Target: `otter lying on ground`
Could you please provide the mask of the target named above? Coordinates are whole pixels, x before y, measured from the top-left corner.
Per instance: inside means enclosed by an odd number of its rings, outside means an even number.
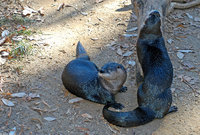
[[[103,115],[106,120],[111,123],[118,126],[125,127],[137,126],[145,124],[151,121],[156,118],[162,118],[168,113],[177,111],[177,107],[173,106],[171,108],[172,98],[172,94],[170,88],[172,83],[173,77],[173,69],[172,64],[168,55],[163,36],[160,28],[161,24],[160,15],[158,11],[152,11],[146,21],[139,34],[139,37],[137,43],[137,54],[139,62],[137,64],[136,82],[139,87],[137,93],[137,99],[139,107],[132,111],[126,112],[115,112],[108,109],[110,105],[106,105],[103,109]],[[142,68],[140,70],[138,66]]]
[[[85,50],[80,42],[78,42],[76,50],[76,59],[69,62],[66,66],[62,74],[62,80],[63,84],[68,91],[77,96],[94,102],[111,106],[117,109],[122,109],[123,105],[116,103],[114,96],[114,94],[118,93],[119,92],[124,92],[128,89],[126,87],[122,87],[126,80],[127,76],[127,74],[125,69],[121,64],[115,63],[108,63],[103,66],[100,71],[98,68],[94,63],[90,61],[90,59]]]

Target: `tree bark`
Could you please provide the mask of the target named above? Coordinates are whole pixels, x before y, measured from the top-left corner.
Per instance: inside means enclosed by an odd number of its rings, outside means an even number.
[[[137,22],[138,24],[138,32],[140,32],[140,30],[144,24],[145,21],[149,15],[152,11],[156,10],[160,13],[161,19],[161,29],[163,32],[164,26],[163,28],[164,24],[165,18],[168,12],[168,8],[170,7],[171,0],[132,0],[132,3],[134,7],[134,10],[138,18]]]

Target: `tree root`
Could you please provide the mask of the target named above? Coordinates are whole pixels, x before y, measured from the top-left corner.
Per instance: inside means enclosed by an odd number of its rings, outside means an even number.
[[[168,13],[168,14],[174,10],[175,9],[185,9],[190,8],[195,6],[200,5],[200,0],[196,0],[186,3],[177,3],[180,2],[187,2],[187,0],[172,0],[172,1],[169,8]]]

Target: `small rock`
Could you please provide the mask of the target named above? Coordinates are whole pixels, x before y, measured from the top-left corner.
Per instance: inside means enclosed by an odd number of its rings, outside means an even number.
[[[44,117],[44,119],[48,121],[53,121],[57,119],[53,117],[52,117]]]
[[[182,52],[177,52],[177,56],[179,59],[183,59],[184,55]]]
[[[128,64],[132,66],[135,66],[136,62],[132,60],[133,61],[128,61]]]
[[[194,21],[199,22],[200,22],[200,17],[196,17],[195,16]]]
[[[168,39],[167,42],[171,45],[173,40],[172,39]]]
[[[4,30],[1,35],[3,37],[1,38],[8,36],[10,32],[8,30]]]
[[[3,51],[1,53],[2,58],[3,57],[8,57],[9,56],[9,52]]]
[[[175,91],[175,88],[171,88],[172,93],[176,92]]]

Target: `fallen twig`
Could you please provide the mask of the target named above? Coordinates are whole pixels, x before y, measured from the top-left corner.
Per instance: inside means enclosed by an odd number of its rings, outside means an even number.
[[[12,109],[11,106],[8,114],[8,119],[10,117],[12,112]]]
[[[43,100],[42,99],[43,104],[47,106],[49,108],[51,108],[50,105],[49,105]]]
[[[181,80],[193,90],[193,92],[197,93],[196,89],[195,89],[190,85],[188,81],[183,78],[182,79],[184,80]]]

